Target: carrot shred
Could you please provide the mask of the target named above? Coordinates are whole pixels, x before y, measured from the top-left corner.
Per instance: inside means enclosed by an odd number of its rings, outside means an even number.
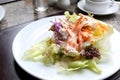
[[[94,41],[91,36],[94,30],[93,29],[93,25],[92,27],[89,23],[90,20],[91,22],[91,20],[96,22],[93,24],[101,27],[103,32],[107,30],[108,30],[108,28],[98,21],[93,18],[92,19],[87,17],[87,16],[82,15],[84,14],[79,14],[79,17],[75,23],[73,23],[69,22],[69,19],[68,19],[65,21],[61,19],[60,18],[61,23],[64,27],[69,37],[66,41],[66,43],[67,45],[72,47],[76,49],[77,51],[81,51],[82,47],[84,42],[88,41],[88,40],[92,42],[90,43],[94,42]],[[85,21],[87,22],[84,22]]]

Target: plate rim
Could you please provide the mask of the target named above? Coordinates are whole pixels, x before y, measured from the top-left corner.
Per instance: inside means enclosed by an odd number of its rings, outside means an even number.
[[[4,10],[3,6],[0,5],[0,11],[1,11],[0,15],[1,13],[0,17],[0,21],[4,18],[5,14],[5,8]]]

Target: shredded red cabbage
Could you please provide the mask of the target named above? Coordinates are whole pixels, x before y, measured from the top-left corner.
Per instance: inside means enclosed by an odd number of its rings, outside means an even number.
[[[56,44],[60,44],[60,41],[61,35],[59,31],[59,30],[62,26],[63,25],[59,22],[54,22],[53,28],[54,26],[54,32],[56,36]]]

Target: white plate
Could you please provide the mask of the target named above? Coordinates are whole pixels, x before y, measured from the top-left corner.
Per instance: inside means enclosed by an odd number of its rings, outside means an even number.
[[[0,22],[2,20],[5,15],[5,11],[3,7],[1,5],[0,8]]]
[[[116,3],[114,3],[112,7],[111,7],[105,12],[101,13],[89,11],[85,9],[84,10],[85,0],[82,0],[78,2],[77,7],[81,10],[85,12],[89,12],[96,15],[109,15],[115,13],[119,10],[119,5]]]
[[[49,36],[53,33],[47,30],[52,26],[52,23],[49,21],[54,21],[55,19],[57,20],[58,18],[62,18],[65,16],[54,16],[52,17],[44,18],[34,22],[28,25],[19,32],[16,36],[13,42],[12,48],[13,52],[13,55],[16,61],[21,68],[30,74],[40,79],[51,80],[89,80],[101,80],[106,78],[110,76],[116,72],[120,69],[120,51],[119,47],[120,43],[119,41],[120,39],[120,35],[118,31],[114,29],[114,33],[111,37],[110,40],[112,48],[112,52],[109,53],[111,57],[105,62],[98,64],[99,66],[102,70],[103,71],[102,74],[98,75],[91,71],[85,69],[80,71],[67,74],[63,73],[59,73],[53,66],[46,66],[39,62],[25,61],[22,60],[22,58],[24,54],[25,51],[29,49],[32,45],[42,40],[48,36]],[[107,43],[106,44],[107,46]]]

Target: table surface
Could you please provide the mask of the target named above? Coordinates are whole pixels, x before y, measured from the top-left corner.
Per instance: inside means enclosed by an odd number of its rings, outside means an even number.
[[[57,8],[55,4],[50,4],[48,10],[45,12],[37,14],[33,12],[33,7],[30,0],[19,0],[21,1],[16,1],[8,3],[2,3],[1,5],[5,8],[6,12],[4,19],[1,21],[0,22],[0,55],[0,80],[36,80],[38,79],[30,75],[20,68],[16,62],[15,61],[12,54],[12,43],[14,39],[14,38],[18,32],[28,24],[36,20],[46,17],[55,15],[59,15],[63,14],[65,10],[58,8]],[[116,28],[119,32],[120,30],[120,10],[114,14],[105,16],[95,16],[97,15],[93,16],[98,19],[106,22],[112,24],[114,28]],[[72,4],[67,10],[71,11],[72,12],[81,13],[86,14],[86,13],[81,11],[77,8],[76,4]],[[113,75],[106,79],[107,80],[120,80],[120,70]]]

